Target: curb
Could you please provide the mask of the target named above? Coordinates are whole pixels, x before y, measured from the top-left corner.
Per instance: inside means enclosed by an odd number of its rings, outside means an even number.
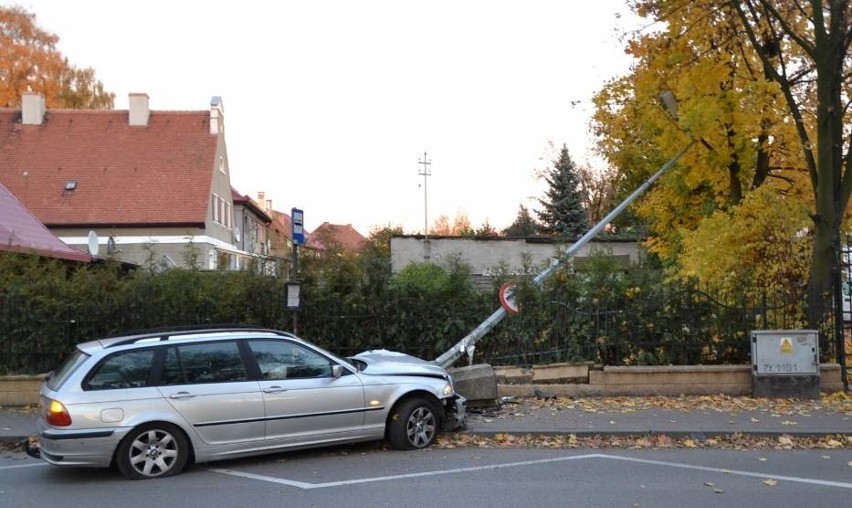
[[[746,436],[753,437],[779,437],[784,436],[800,438],[816,438],[832,436],[852,436],[852,431],[828,432],[801,431],[797,432],[775,431],[676,431],[652,430],[607,431],[602,432],[588,431],[459,431],[455,434],[470,436],[476,436],[492,438],[499,436],[540,436],[545,437],[574,436],[578,438],[605,437],[619,437],[623,438],[630,437],[665,436],[678,439],[692,439],[703,440],[718,437]]]

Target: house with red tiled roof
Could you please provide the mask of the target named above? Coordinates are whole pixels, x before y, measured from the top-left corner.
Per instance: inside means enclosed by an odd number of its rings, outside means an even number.
[[[268,236],[268,228],[273,219],[262,204],[258,203],[248,196],[241,194],[232,188],[232,199],[234,207],[234,216],[235,220],[233,228],[234,245],[240,250],[254,254],[259,254],[265,257],[269,257],[270,242]],[[250,259],[243,257],[240,269],[246,269]]]
[[[80,262],[89,262],[93,259],[89,254],[73,249],[64,243],[55,236],[12,195],[4,186],[0,183],[0,251],[23,253],[29,253],[41,256]]]
[[[276,210],[270,209],[273,219],[268,231],[270,243],[270,255],[281,258],[285,258],[289,259],[292,253],[293,244],[292,243],[292,220],[290,214]]]
[[[95,232],[107,255],[139,265],[187,266],[191,263],[202,268],[239,269],[247,259],[264,257],[261,250],[251,251],[242,239],[242,225],[237,223],[225,140],[223,103],[215,96],[206,111],[151,111],[147,94],[130,94],[129,110],[88,110],[46,109],[43,95],[25,92],[20,109],[0,107],[0,182],[52,232],[70,246],[86,247],[90,232]]]
[[[337,247],[345,251],[352,252],[359,252],[365,247],[368,242],[367,238],[360,234],[351,224],[341,225],[332,224],[325,222],[308,235],[307,243],[307,247],[317,250],[325,250],[330,248]]]

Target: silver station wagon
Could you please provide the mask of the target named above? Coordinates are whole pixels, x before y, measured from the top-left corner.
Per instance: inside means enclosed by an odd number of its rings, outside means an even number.
[[[387,439],[395,449],[422,449],[432,445],[438,432],[463,426],[466,400],[454,392],[453,380],[443,367],[408,355],[383,350],[365,352],[345,360],[291,334],[275,330],[240,328],[171,331],[110,338],[79,344],[68,360],[48,377],[39,393],[43,414],[37,425],[38,443],[28,446],[28,453],[56,465],[104,467],[114,466],[131,480],[164,477],[179,473],[189,462],[199,463],[294,449],[363,441]]]

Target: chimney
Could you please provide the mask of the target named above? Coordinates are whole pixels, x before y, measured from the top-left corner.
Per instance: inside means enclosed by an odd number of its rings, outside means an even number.
[[[145,93],[129,93],[129,126],[147,126],[150,114],[149,105],[149,96]]]
[[[224,110],[221,97],[219,96],[213,96],[210,105],[211,106],[210,113],[210,133],[216,135],[221,134],[224,130]]]
[[[45,112],[45,101],[43,95],[39,93],[26,91],[22,95],[22,123],[26,125],[39,125],[43,124]]]

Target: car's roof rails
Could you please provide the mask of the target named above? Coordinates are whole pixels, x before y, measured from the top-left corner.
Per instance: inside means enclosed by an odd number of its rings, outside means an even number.
[[[111,334],[103,338],[112,338],[125,337],[139,335],[148,335],[166,332],[177,331],[185,331],[217,329],[250,329],[263,328],[257,325],[241,323],[208,323],[204,324],[167,325],[157,327],[128,330]]]
[[[195,334],[206,333],[239,332],[245,332],[250,331],[272,333],[280,335],[294,337],[290,333],[249,324],[236,323],[235,324],[180,325],[160,328],[126,332],[119,335],[104,338],[110,342],[105,347],[113,347],[121,345],[130,344],[143,340],[157,339],[165,341],[172,337]]]

